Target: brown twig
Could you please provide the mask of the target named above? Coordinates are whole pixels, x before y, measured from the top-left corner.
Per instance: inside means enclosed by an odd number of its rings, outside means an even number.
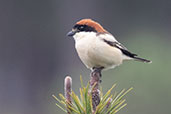
[[[64,84],[65,96],[67,104],[68,107],[72,102],[71,96],[72,86],[72,78],[69,76],[68,75],[65,79]],[[67,107],[67,113],[70,114],[70,110],[69,109],[71,108]]]
[[[91,95],[92,93],[92,102],[94,113],[96,110],[96,108],[100,102],[100,92],[99,87],[101,80],[100,81],[101,74],[101,70],[104,68],[94,68],[90,75],[90,86],[92,90]]]

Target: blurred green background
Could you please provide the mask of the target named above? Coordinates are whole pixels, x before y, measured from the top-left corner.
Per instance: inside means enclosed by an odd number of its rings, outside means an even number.
[[[146,64],[132,61],[126,62],[122,65],[114,69],[103,72],[102,85],[104,92],[115,83],[117,83],[116,91],[119,91],[124,88],[135,87],[127,96],[128,106],[117,114],[171,114],[171,82],[171,77],[170,73],[171,67],[171,38],[171,0],[88,0],[82,1],[84,0],[49,0],[45,1],[39,0],[1,0],[0,3],[0,114],[64,114],[60,109],[55,106],[55,100],[50,96],[53,94],[58,95],[59,93],[63,93],[63,80],[66,75],[70,75],[73,79],[73,90],[78,92],[80,85],[79,78],[82,74],[85,84],[89,79],[89,75],[90,71],[82,64],[74,48],[74,39],[66,36],[66,34],[78,20],[85,18],[91,18],[99,22],[123,44],[131,51],[154,62],[151,64]]]

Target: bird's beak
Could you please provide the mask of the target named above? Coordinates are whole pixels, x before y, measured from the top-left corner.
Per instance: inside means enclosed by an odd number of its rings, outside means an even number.
[[[74,36],[77,31],[74,29],[71,30],[71,31],[67,33],[67,36]]]

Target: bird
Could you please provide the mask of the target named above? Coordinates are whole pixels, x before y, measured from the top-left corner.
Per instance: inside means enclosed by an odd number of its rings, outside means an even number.
[[[84,64],[88,69],[90,69],[95,72],[99,72],[101,76],[101,71],[111,69],[122,64],[124,62],[122,61],[130,60],[134,60],[146,63],[151,63],[152,61],[139,57],[138,56],[138,55],[129,51],[126,47],[116,40],[116,38],[99,24],[99,23],[91,19],[81,19],[80,21],[76,22],[71,31],[67,33],[67,36],[73,37],[75,41],[75,47],[79,57]]]

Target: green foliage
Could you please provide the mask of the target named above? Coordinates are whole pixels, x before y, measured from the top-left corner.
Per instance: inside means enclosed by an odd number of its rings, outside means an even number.
[[[121,109],[127,105],[125,102],[126,100],[122,98],[127,94],[127,93],[133,89],[134,88],[131,88],[127,90],[123,89],[122,91],[117,94],[111,95],[111,93],[115,85],[113,85],[111,89],[108,90],[106,94],[103,95],[102,89],[100,92],[100,96],[101,100],[99,104],[96,108],[96,110],[94,113],[93,110],[92,101],[91,90],[89,90],[89,82],[86,87],[85,85],[84,87],[83,83],[82,78],[81,79],[80,98],[73,92],[71,94],[72,99],[72,103],[67,102],[67,99],[61,94],[59,94],[60,99],[59,99],[54,95],[52,95],[55,100],[59,102],[55,104],[66,113],[67,113],[68,110],[71,114],[114,114],[118,112]]]

